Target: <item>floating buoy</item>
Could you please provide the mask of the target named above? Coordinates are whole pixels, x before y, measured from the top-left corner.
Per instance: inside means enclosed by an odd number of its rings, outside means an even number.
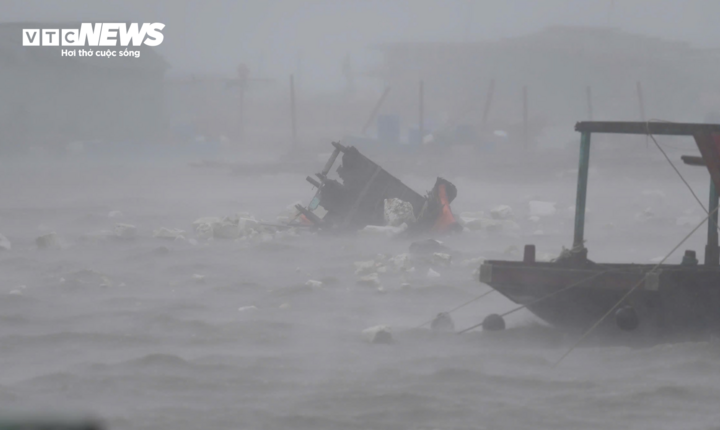
[[[505,322],[503,317],[497,314],[488,315],[483,321],[482,326],[483,330],[490,331],[497,331],[504,330],[506,326]]]
[[[436,317],[431,323],[431,329],[435,331],[453,331],[455,328],[453,320],[447,312],[440,312]]]
[[[368,328],[362,331],[362,335],[368,343],[377,344],[390,344],[394,343],[390,327],[385,325],[380,325]]]
[[[639,326],[639,319],[636,310],[631,306],[624,306],[615,311],[615,318],[617,326],[622,330],[627,331],[631,331],[635,329]]]

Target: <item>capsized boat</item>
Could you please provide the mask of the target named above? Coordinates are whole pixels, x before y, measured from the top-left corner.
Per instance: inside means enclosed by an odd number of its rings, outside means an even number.
[[[295,205],[305,223],[324,230],[358,230],[370,225],[381,226],[386,224],[384,212],[387,199],[395,199],[408,203],[412,208],[412,218],[407,232],[420,234],[433,233],[446,233],[462,229],[450,209],[450,205],[457,195],[457,189],[452,183],[442,178],[437,178],[434,187],[425,195],[419,194],[380,166],[362,154],[354,147],[332,142],[334,149],[322,171],[313,177],[309,176],[305,179],[317,189],[316,195],[307,206]],[[339,156],[341,160],[336,170],[338,180],[328,177]],[[318,214],[318,208],[323,208],[322,215]]]
[[[681,335],[704,333],[720,333],[720,250],[718,246],[718,195],[716,190],[720,189],[720,124],[706,124],[658,122],[578,122],[574,129],[581,133],[573,246],[553,262],[536,262],[534,245],[525,245],[523,261],[488,260],[480,266],[479,282],[487,284],[514,302],[525,306],[538,317],[554,326],[585,331],[612,311],[611,318],[606,319],[602,327],[612,330],[633,330],[641,326],[643,332],[661,335]],[[707,242],[703,264],[698,264],[694,251],[687,251],[681,264],[662,264],[658,265],[597,263],[588,259],[588,252],[584,245],[585,207],[587,191],[591,135],[596,133],[693,136],[702,157],[682,157],[686,164],[706,165],[711,178]]]

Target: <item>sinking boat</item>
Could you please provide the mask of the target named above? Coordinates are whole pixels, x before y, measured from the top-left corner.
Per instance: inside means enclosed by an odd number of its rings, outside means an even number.
[[[552,325],[573,330],[586,331],[602,320],[601,328],[612,330],[638,330],[644,333],[663,336],[720,332],[720,251],[718,247],[718,196],[716,190],[720,189],[720,125],[658,122],[578,122],[574,129],[581,133],[573,246],[554,262],[536,262],[534,245],[525,245],[523,261],[488,260],[481,265],[479,279],[512,301],[524,306],[541,319]],[[597,263],[588,259],[588,251],[584,244],[585,206],[587,191],[591,135],[596,133],[693,136],[702,157],[682,157],[686,163],[707,166],[711,179],[707,240],[703,264],[699,264],[694,251],[686,251],[681,264],[619,264]]]
[[[316,195],[307,206],[296,205],[303,222],[324,230],[357,230],[369,226],[386,226],[385,214],[386,200],[393,199],[408,203],[412,206],[412,215],[408,227],[408,233],[445,233],[461,229],[450,209],[450,205],[457,195],[456,187],[450,182],[438,177],[432,190],[425,195],[417,193],[352,146],[345,146],[337,142],[332,142],[334,149],[323,170],[314,177],[309,176],[305,179],[317,189]],[[339,156],[341,160],[336,170],[338,180],[328,177]]]

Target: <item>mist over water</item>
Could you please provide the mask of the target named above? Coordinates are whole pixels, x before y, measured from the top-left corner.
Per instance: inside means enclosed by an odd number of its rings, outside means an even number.
[[[719,429],[720,343],[710,336],[659,343],[637,332],[591,337],[553,368],[583,331],[550,327],[525,310],[508,315],[505,332],[436,332],[420,324],[489,290],[478,278],[479,263],[486,259],[521,260],[524,244],[536,244],[538,260],[551,260],[572,244],[579,140],[573,122],[588,119],[586,86],[592,86],[594,120],[640,120],[636,82],[642,82],[644,118],[700,122],[717,109],[712,73],[692,67],[687,58],[713,66],[716,28],[703,18],[717,8],[713,2],[566,2],[290,2],[109,2],[103,5],[76,1],[63,3],[6,2],[3,22],[133,21],[166,23],[165,42],[137,63],[106,74],[75,75],[48,59],[42,71],[21,66],[37,60],[20,46],[0,46],[0,96],[0,232],[12,246],[0,252],[0,414],[96,416],[113,429],[283,428],[302,429]],[[593,135],[585,239],[591,261],[656,264],[706,215],[651,140],[639,137]],[[352,145],[422,195],[442,176],[459,189],[452,212],[468,226],[462,233],[439,238],[449,250],[450,262],[407,256],[413,238],[358,233],[324,234],[301,228],[282,230],[254,225],[255,220],[277,225],[294,203],[307,204],[316,192],[304,178],[321,170],[336,140]],[[704,204],[710,191],[707,169],[681,164],[680,155],[699,155],[692,138],[656,138]],[[457,331],[518,306],[496,292],[451,314]],[[359,133],[387,84],[392,88],[378,115],[398,118],[402,145],[367,143],[382,133],[375,118],[364,136]],[[234,239],[210,238],[192,224],[201,217],[251,218],[254,227]],[[702,262],[707,231],[703,225],[667,262],[678,265],[685,249],[694,249]],[[418,127],[418,82],[425,81],[425,145],[411,140]],[[361,331],[377,325],[391,327],[392,344],[368,344]],[[297,138],[293,147],[288,75],[294,74],[297,93]],[[250,80],[242,97],[234,83],[240,62],[248,67]],[[489,214],[500,205],[510,206],[512,217],[500,223]],[[530,100],[526,130],[523,126],[522,86],[527,86]],[[535,215],[530,202],[546,202],[554,211]],[[495,91],[486,120],[483,116],[491,80]],[[657,19],[641,18],[640,8],[657,9]],[[457,137],[471,129],[471,143]],[[365,273],[361,262],[372,262],[374,269]],[[378,282],[361,279],[372,271]],[[636,51],[648,54],[633,63]]]

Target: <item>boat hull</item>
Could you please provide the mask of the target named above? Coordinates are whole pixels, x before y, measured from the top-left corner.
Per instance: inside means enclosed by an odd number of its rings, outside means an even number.
[[[571,266],[554,263],[533,263],[502,261],[486,261],[480,268],[480,281],[487,284],[514,302],[525,306],[534,314],[551,325],[584,332],[599,320],[631,291],[623,301],[622,306],[632,306],[640,320],[639,332],[663,335],[715,333],[720,335],[720,267],[664,265],[653,271],[654,266],[627,264],[587,264]],[[601,327],[611,330],[617,330],[614,315],[609,315]]]

